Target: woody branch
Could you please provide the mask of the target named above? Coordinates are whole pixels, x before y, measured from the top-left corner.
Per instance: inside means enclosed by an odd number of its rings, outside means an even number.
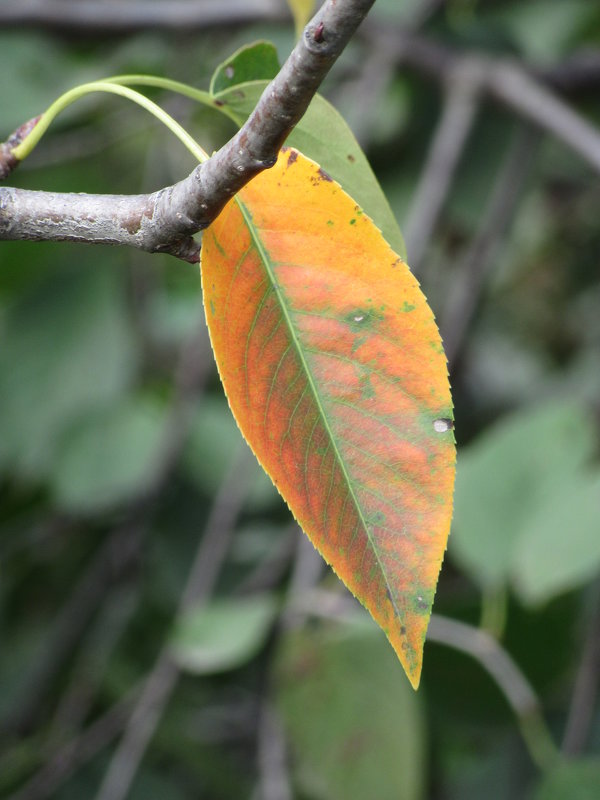
[[[46,240],[129,245],[148,252],[165,252],[190,262],[198,260],[199,245],[192,236],[210,224],[230,198],[261,171],[272,166],[283,143],[304,113],[322,81],[368,12],[375,0],[328,0],[305,28],[302,36],[278,74],[265,90],[256,107],[239,132],[205,163],[197,167],[182,181],[150,194],[126,195],[100,195],[44,192],[0,186],[0,240]],[[0,147],[0,176],[9,174],[16,165],[10,151],[18,144],[18,135]]]

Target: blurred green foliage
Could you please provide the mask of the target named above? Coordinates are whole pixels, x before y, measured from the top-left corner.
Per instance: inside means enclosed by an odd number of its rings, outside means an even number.
[[[289,514],[258,467],[246,459],[236,473],[243,448],[218,383],[204,334],[198,270],[165,258],[106,247],[2,242],[0,257],[0,797],[74,799],[95,797],[125,722],[85,751],[91,726],[109,731],[107,717],[150,672],[163,649],[171,647],[183,668],[128,796],[142,800],[259,797],[269,739],[266,708],[279,714],[294,799],[315,800],[362,797],[446,800],[585,800],[599,795],[600,707],[591,693],[590,725],[576,759],[540,776],[501,693],[474,659],[435,644],[426,647],[422,690],[414,697],[383,638],[372,627],[300,614],[295,626],[282,611],[289,597],[302,596],[301,561],[294,548]],[[600,562],[598,432],[600,405],[600,183],[581,160],[548,136],[542,136],[525,170],[527,178],[453,371],[459,453],[456,513],[449,553],[437,594],[435,612],[476,624],[498,603],[502,642],[535,687],[557,742],[564,734],[586,639],[598,624]],[[295,40],[292,21],[197,32],[78,38],[13,30],[0,31],[0,138],[47,106],[60,92],[83,81],[123,72],[153,72],[207,88],[214,69],[244,43],[269,38],[284,59]],[[10,184],[52,190],[122,193],[149,191],[183,178],[194,162],[155,122],[118,99],[93,96],[68,109]],[[339,62],[323,91],[359,136],[401,226],[407,216],[441,107],[440,86],[413,69],[386,63],[358,37]],[[600,7],[593,2],[450,0],[419,24],[419,33],[459,52],[477,49],[550,67],[585,48],[600,49]],[[425,292],[440,319],[515,132],[513,113],[484,103],[420,275]],[[237,502],[229,544],[212,599],[176,614],[194,556],[217,513]],[[233,132],[232,122],[183,100],[152,93],[211,151]],[[378,0],[372,17],[389,25],[410,23],[423,3]],[[600,84],[569,99],[591,122],[600,123]],[[327,571],[316,581],[332,595],[342,590]],[[72,742],[80,760],[64,756]]]
[[[422,797],[427,756],[423,713],[418,698],[404,680],[400,682],[397,660],[384,638],[366,620],[353,625],[317,631],[306,629],[290,636],[282,647],[277,668],[277,696],[283,719],[298,747],[297,765],[298,783],[307,796],[320,800],[359,800],[367,796],[388,800],[415,800]]]

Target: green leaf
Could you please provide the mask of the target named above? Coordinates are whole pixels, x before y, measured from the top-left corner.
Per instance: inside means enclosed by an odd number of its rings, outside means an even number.
[[[184,466],[189,477],[208,495],[214,495],[224,479],[234,460],[245,445],[240,439],[240,434],[226,402],[221,398],[205,396],[199,406],[187,441],[183,459]],[[259,511],[281,502],[279,496],[272,483],[257,463],[252,458],[247,467],[249,473],[246,506],[249,510]]]
[[[20,476],[31,480],[45,477],[60,446],[61,439],[70,427],[90,411],[107,406],[123,393],[133,377],[135,366],[135,351],[119,277],[107,269],[94,268],[88,263],[87,268],[53,273],[51,278],[28,293],[8,312],[0,345],[0,396],[2,400],[0,419],[0,469],[8,468]]]
[[[0,140],[3,141],[15,128],[31,118],[41,113],[49,104],[49,100],[77,81],[77,66],[75,60],[70,58],[67,49],[56,39],[39,33],[21,32],[17,30],[4,30],[0,34],[0,48],[3,74],[0,125]],[[45,65],[43,69],[31,69],[34,63]]]
[[[500,586],[507,580],[514,564],[519,540],[528,528],[532,516],[546,507],[553,497],[556,503],[564,501],[562,493],[564,486],[591,455],[594,439],[594,424],[576,403],[563,403],[530,409],[513,415],[495,426],[459,454],[455,495],[453,532],[450,538],[451,554],[482,586]]]
[[[271,42],[261,40],[244,46],[239,49],[217,67],[212,77],[209,90],[211,94],[215,95],[239,84],[257,80],[270,80],[276,76],[280,69],[280,65],[276,48]]]
[[[600,473],[588,476],[575,475],[566,484],[529,518],[525,531],[516,545],[514,555],[513,577],[516,588],[524,601],[531,604],[542,603],[563,592],[578,586],[594,577],[600,570],[600,538],[598,528],[600,509]]]
[[[371,797],[380,800],[417,800],[422,797],[425,771],[425,727],[419,700],[403,678],[399,665],[383,636],[363,623],[356,623],[340,629],[296,631],[285,639],[278,661],[278,705],[292,745],[294,776],[303,794],[317,800],[364,800]]]
[[[244,598],[214,600],[208,604],[191,609],[181,616],[176,625],[171,644],[173,658],[182,669],[195,674],[208,674],[222,672],[239,667],[255,656],[264,643],[277,613],[277,604],[272,595],[263,594]]]
[[[533,795],[533,800],[597,800],[600,793],[600,760],[592,758],[563,763],[544,777]]]
[[[316,162],[339,183],[381,230],[384,237],[394,250],[405,259],[406,251],[402,234],[384,194],[365,156],[348,125],[334,107],[320,95],[316,95],[305,114],[286,141],[287,145],[294,147]],[[252,81],[215,94],[215,102],[224,105],[238,117],[238,121],[241,125],[253,110],[267,84],[267,81]]]
[[[209,495],[213,495],[219,488],[240,448],[240,438],[238,430],[225,403],[219,398],[205,396],[200,403],[188,437],[184,454],[184,463],[186,470],[195,483]]]
[[[56,465],[51,479],[56,502],[65,509],[74,512],[94,512],[117,505],[143,490],[155,473],[164,440],[165,424],[164,412],[153,403],[140,399],[132,400],[86,418],[85,422],[70,435]]]

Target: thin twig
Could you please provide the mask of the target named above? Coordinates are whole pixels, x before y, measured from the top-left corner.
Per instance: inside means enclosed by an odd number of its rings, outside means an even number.
[[[166,643],[160,652],[156,662],[144,684],[143,690],[130,718],[123,737],[113,756],[95,800],[125,800],[149,744],[159,723],[178,680],[179,670],[170,655],[170,647]],[[180,600],[178,614],[182,613],[192,605],[208,598],[212,593],[228,552],[235,523],[245,501],[248,451],[244,450],[232,467],[215,498],[205,531],[200,541],[188,579]]]
[[[246,595],[253,594],[270,589],[279,583],[288,569],[295,553],[298,530],[298,525],[294,521],[282,531],[277,542],[273,542],[273,549],[266,558],[259,563],[241,582],[236,589],[236,595]]]
[[[30,674],[25,678],[22,691],[18,693],[1,724],[4,729],[23,731],[31,728],[43,706],[43,700],[49,687],[75,647],[106,594],[107,584],[118,580],[134,563],[147,528],[150,515],[178,461],[191,421],[193,408],[212,370],[212,363],[208,356],[208,341],[205,329],[202,324],[184,344],[176,365],[174,380],[174,395],[165,428],[162,450],[157,460],[154,475],[138,496],[130,500],[125,521],[115,530],[98,551],[60,613],[43,647],[43,657],[34,660]]]
[[[559,86],[561,70],[571,75],[571,86],[576,85],[570,61],[547,71],[529,71],[527,66],[515,60],[489,57],[477,52],[460,53],[420,34],[389,26],[370,20],[362,32],[374,46],[384,48],[396,60],[396,64],[409,66],[441,82],[464,61],[468,62],[484,93],[520,116],[553,135],[565,144],[600,173],[600,131],[583,116],[574,110],[552,90],[552,86]],[[600,81],[600,54],[594,56],[595,73]]]
[[[478,661],[493,678],[502,691],[509,704],[517,716],[524,716],[539,709],[539,702],[533,689],[515,663],[494,637],[487,632],[461,622],[436,615],[432,615],[427,634],[427,642],[446,645],[470,655]]]
[[[544,720],[540,703],[532,687],[517,665],[499,642],[487,632],[467,624],[433,614],[430,620],[427,635],[427,642],[446,645],[464,653],[475,659],[495,681],[516,716],[522,734],[532,759],[542,771],[549,769],[557,763],[559,752],[551,736]],[[357,602],[349,595],[314,589],[313,592],[297,597],[295,611],[326,619],[354,619],[361,612]]]
[[[434,136],[406,226],[406,237],[408,258],[413,270],[418,271],[448,194],[457,168],[475,119],[481,87],[481,75],[474,62],[466,60],[458,63],[457,67],[450,72],[447,83],[443,111]]]
[[[537,77],[558,91],[567,94],[596,90],[600,84],[600,49],[585,49],[584,50],[570,54],[563,62],[540,69],[534,71]]]
[[[591,612],[586,636],[569,710],[567,722],[561,749],[566,756],[575,756],[580,754],[584,749],[594,717],[597,699],[600,688],[600,584],[593,587],[594,593]]]
[[[137,606],[138,594],[132,587],[128,586],[110,591],[104,607],[100,611],[83,644],[77,662],[72,671],[72,679],[59,701],[47,737],[47,742],[63,741],[67,735],[73,735],[82,726],[91,708],[113,651],[130,621]]]
[[[498,641],[487,632],[458,621],[433,614],[431,618],[427,634],[427,642],[446,645],[473,657],[484,668],[497,684],[517,718],[522,734],[532,759],[541,770],[545,771],[555,766],[559,757],[559,753],[544,720],[540,703],[532,687],[517,665]]]
[[[272,702],[272,683],[273,659],[266,661],[258,720],[258,784],[256,790],[256,800],[292,800],[292,792],[287,760],[287,746],[285,730]],[[298,599],[313,590],[323,573],[324,561],[296,523],[294,524],[292,573],[288,582],[286,601],[273,628],[269,650],[273,652],[279,639],[286,630],[300,626],[304,621],[306,615],[298,611]]]
[[[258,731],[258,755],[259,777],[258,800],[292,800],[293,796],[287,765],[287,757],[285,733],[279,716],[276,710],[268,701],[264,701],[261,707]]]
[[[534,154],[540,139],[539,130],[526,126],[518,130],[497,178],[478,233],[472,242],[456,272],[456,278],[448,292],[440,322],[445,351],[450,367],[455,364],[473,316],[487,276],[497,256],[515,211],[515,206],[535,162]]]
[[[40,657],[33,660],[31,670],[24,680],[22,689],[15,697],[2,723],[3,728],[22,732],[31,728],[43,707],[43,701],[49,688],[80,639],[96,610],[105,597],[107,585],[125,572],[137,558],[143,530],[142,526],[128,526],[120,528],[112,534],[98,551],[81,577],[71,595],[63,607],[45,642]]]
[[[53,794],[70,775],[109,745],[122,729],[129,716],[139,690],[137,686],[88,727],[84,732],[61,747],[43,767],[21,788],[11,795],[5,800],[44,800]]]
[[[555,94],[526,72],[515,63],[501,61],[488,71],[488,85],[491,95],[531,122],[552,134],[569,147],[590,165],[600,175],[600,131]]]

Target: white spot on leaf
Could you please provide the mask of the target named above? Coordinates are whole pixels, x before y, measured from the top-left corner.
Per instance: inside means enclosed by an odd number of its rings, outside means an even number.
[[[441,418],[435,420],[433,424],[434,430],[439,433],[446,432],[453,429],[453,424],[452,420],[445,418]]]

